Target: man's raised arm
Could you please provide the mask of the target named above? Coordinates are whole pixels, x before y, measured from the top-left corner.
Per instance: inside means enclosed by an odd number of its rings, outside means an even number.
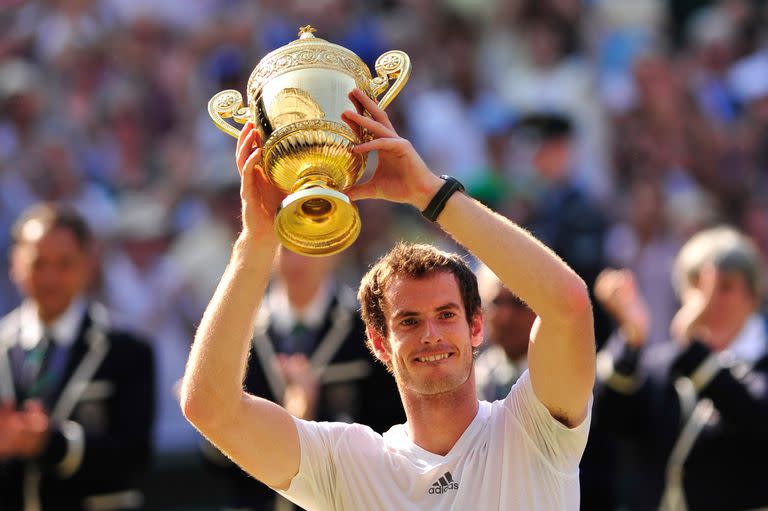
[[[437,220],[444,230],[492,269],[506,286],[525,301],[539,316],[534,326],[529,347],[529,366],[535,393],[554,417],[569,426],[575,426],[585,418],[594,380],[595,349],[592,310],[587,288],[583,280],[556,255],[526,231],[504,217],[490,210],[475,200],[461,193],[454,193],[447,201]],[[353,199],[378,198],[410,204],[423,212],[444,182],[429,170],[408,141],[398,136],[385,113],[361,92],[355,91],[352,98],[370,113],[370,117],[347,111],[343,117],[353,129],[366,128],[376,136],[374,140],[358,146],[356,150],[363,152],[379,150],[379,166],[371,180],[352,189],[349,194]],[[451,136],[450,128],[445,128],[446,138]]]
[[[492,269],[506,286],[524,300],[539,315],[533,326],[528,352],[528,360],[534,391],[553,416],[568,426],[576,426],[585,418],[589,399],[594,383],[595,347],[592,310],[587,288],[583,280],[556,255],[527,232],[509,220],[491,211],[476,201],[463,194],[454,194],[437,221],[441,227]]]
[[[273,218],[282,197],[279,191],[269,184],[257,164],[261,150],[252,150],[253,145],[260,146],[259,134],[250,122],[244,126],[237,145],[237,166],[242,178],[241,190],[243,229],[233,249],[231,259],[197,331],[182,383],[181,404],[185,416],[215,445],[254,477],[275,488],[285,488],[298,470],[300,458],[298,434],[291,416],[280,405],[245,393],[243,385],[254,319],[267,285],[278,245],[274,231]]]

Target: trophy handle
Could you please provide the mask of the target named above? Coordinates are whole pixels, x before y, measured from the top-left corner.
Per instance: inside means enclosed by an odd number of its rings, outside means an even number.
[[[240,130],[228,123],[224,119],[230,118],[239,123],[244,124],[248,119],[248,109],[243,104],[243,99],[241,93],[232,89],[219,92],[212,97],[208,104],[208,113],[217,127],[221,130],[235,138],[239,138]]]
[[[383,109],[393,100],[402,89],[406,83],[411,73],[411,65],[410,60],[407,54],[398,50],[393,50],[385,53],[380,56],[375,63],[375,69],[378,76],[372,80],[372,91],[375,98],[386,90],[386,93],[379,102],[379,107]],[[387,90],[387,87],[391,79],[396,79],[393,85]]]

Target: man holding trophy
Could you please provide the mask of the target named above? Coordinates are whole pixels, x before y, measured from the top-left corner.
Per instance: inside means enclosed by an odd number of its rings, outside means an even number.
[[[182,386],[181,401],[185,416],[214,444],[250,474],[308,510],[348,510],[577,509],[579,500],[578,465],[587,439],[594,372],[594,338],[591,306],[584,282],[551,251],[518,226],[464,194],[457,180],[434,175],[406,139],[399,137],[384,110],[372,99],[377,95],[353,86],[340,117],[359,142],[348,149],[355,156],[378,150],[378,165],[370,180],[306,199],[301,193],[277,184],[269,168],[275,133],[253,123],[263,115],[254,112],[239,135],[235,160],[242,179],[241,192],[243,229],[233,249],[230,263],[203,317],[193,345]],[[279,244],[301,251],[280,228],[294,221],[323,224],[339,204],[364,199],[378,199],[413,205],[492,269],[506,285],[539,315],[530,334],[529,368],[503,400],[490,403],[476,399],[472,353],[483,341],[483,318],[475,276],[460,257],[428,246],[400,244],[373,266],[363,279],[359,292],[370,350],[394,375],[408,420],[382,436],[359,424],[301,421],[273,402],[245,393],[242,385],[255,313],[260,305]],[[248,95],[258,111],[262,97]]]

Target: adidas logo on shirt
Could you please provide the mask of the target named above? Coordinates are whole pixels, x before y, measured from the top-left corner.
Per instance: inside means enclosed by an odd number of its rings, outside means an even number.
[[[428,492],[430,494],[441,494],[445,493],[450,490],[457,490],[459,487],[459,481],[454,481],[450,472],[446,472],[443,476],[438,479],[435,483],[433,483]]]

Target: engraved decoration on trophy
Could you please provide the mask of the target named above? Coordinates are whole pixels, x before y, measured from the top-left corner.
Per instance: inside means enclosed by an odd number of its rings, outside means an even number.
[[[341,119],[343,110],[354,110],[355,106],[347,95],[356,87],[374,99],[384,94],[378,105],[384,109],[403,88],[410,74],[411,67],[408,55],[401,51],[389,51],[380,56],[375,63],[376,78],[356,54],[345,48],[313,36],[314,27],[301,27],[298,39],[266,55],[252,71],[246,90],[248,105],[244,105],[241,93],[235,90],[224,90],[213,96],[208,105],[208,111],[216,126],[236,139],[241,131],[225,120],[230,118],[241,125],[251,119],[261,133],[263,142],[262,165],[267,178],[287,195],[276,213],[275,226],[277,234],[284,246],[303,255],[323,256],[340,252],[352,244],[359,234],[361,225],[357,208],[343,192],[359,180],[365,169],[367,156],[351,152],[354,146],[373,137],[364,129],[362,141]]]

